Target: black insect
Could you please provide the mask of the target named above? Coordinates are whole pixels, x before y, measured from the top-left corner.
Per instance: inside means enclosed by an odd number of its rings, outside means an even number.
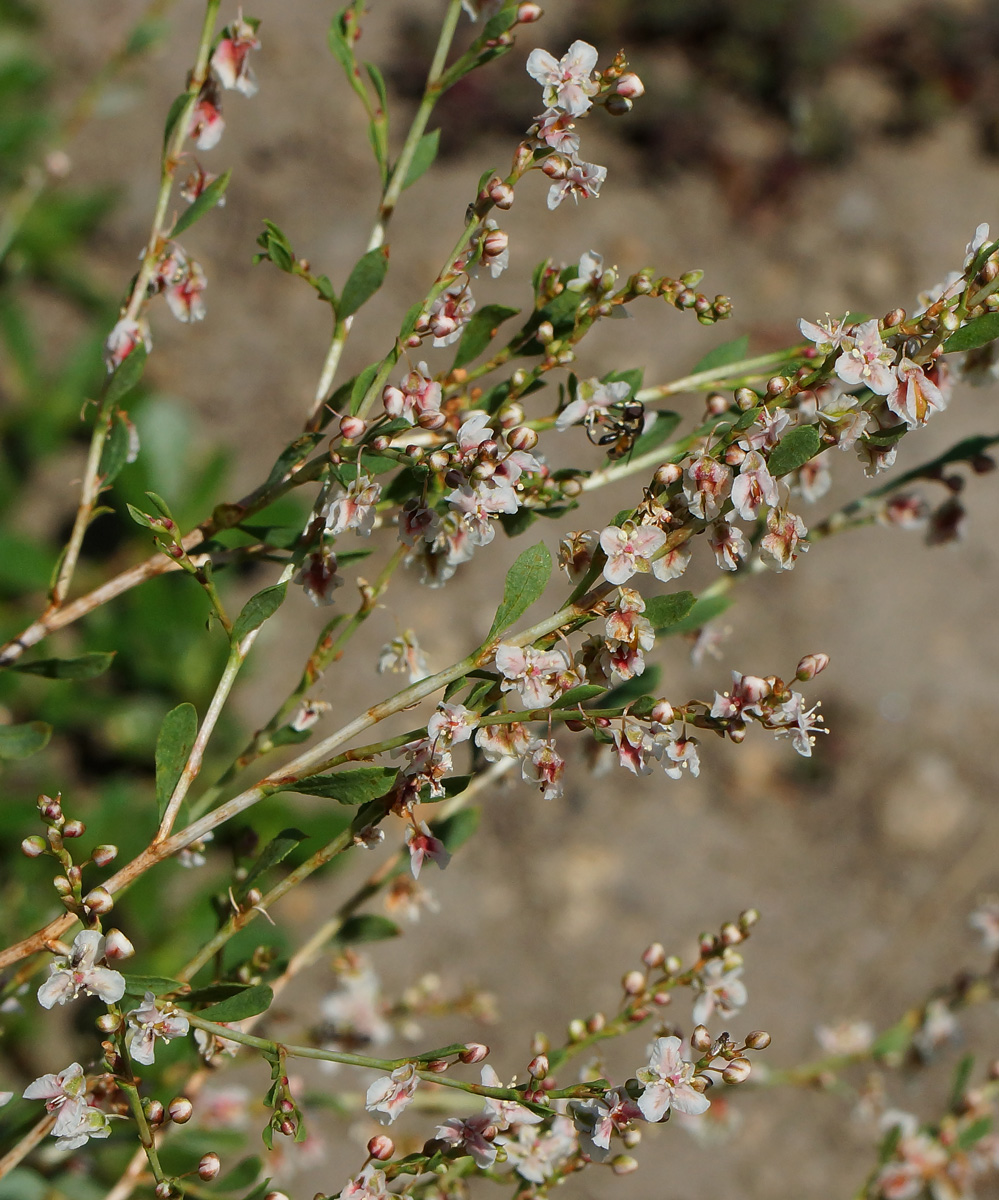
[[[618,460],[631,452],[637,439],[643,430],[645,421],[645,406],[637,400],[615,401],[606,410],[592,409],[587,415],[585,423],[588,438],[592,444],[606,448],[608,457],[612,460]]]

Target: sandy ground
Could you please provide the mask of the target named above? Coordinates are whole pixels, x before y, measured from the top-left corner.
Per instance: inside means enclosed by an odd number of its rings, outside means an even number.
[[[565,800],[545,805],[524,785],[498,789],[484,800],[484,831],[432,885],[443,911],[415,927],[402,944],[373,953],[391,991],[414,969],[437,971],[451,988],[468,979],[496,995],[503,1025],[487,1033],[501,1075],[524,1069],[533,1030],[560,1031],[568,1018],[615,1005],[618,979],[653,938],[688,956],[698,934],[754,904],[765,916],[746,953],[750,1002],[732,1029],[770,1029],[775,1065],[815,1055],[814,1025],[848,1015],[885,1023],[978,953],[964,922],[979,893],[997,886],[994,735],[998,556],[992,539],[995,479],[970,482],[967,539],[931,552],[912,534],[875,528],[816,546],[790,576],[753,578],[730,614],[723,661],[692,667],[681,642],[662,650],[666,693],[678,699],[724,687],[729,670],[789,673],[802,653],[825,650],[833,664],[816,686],[831,730],[809,765],[757,732],[741,747],[708,745],[699,782],[588,775],[576,753]],[[540,256],[571,261],[590,247],[629,271],[649,262],[671,274],[704,267],[707,290],[732,295],[736,315],[718,332],[658,307],[594,337],[581,372],[643,364],[648,382],[682,375],[715,342],[747,332],[760,352],[789,342],[798,316],[905,306],[958,262],[977,222],[997,219],[998,170],[977,160],[962,125],[941,128],[929,141],[869,152],[842,173],[811,177],[788,210],[735,225],[711,182],[699,177],[644,187],[640,162],[615,144],[613,124],[595,119],[583,130],[587,156],[610,167],[601,201],[548,213],[541,184],[528,184],[507,220],[515,266],[499,283],[479,282],[480,301],[526,298],[517,281]],[[326,6],[263,0],[251,10],[264,18],[258,99],[227,98],[228,135],[205,165],[235,167],[228,204],[188,238],[209,275],[208,320],[192,329],[155,317],[154,381],[197,413],[206,439],[228,441],[240,457],[233,490],[249,485],[303,420],[324,350],[327,318],[302,285],[249,262],[262,218],[276,219],[299,252],[340,281],[367,240],[374,177],[351,103],[325,49]],[[642,1170],[625,1180],[594,1170],[568,1185],[575,1196],[736,1196],[804,1200],[852,1194],[871,1161],[841,1099],[776,1093],[735,1096],[743,1127],[726,1145],[701,1147],[676,1128],[651,1131],[641,1146]],[[159,122],[182,77],[183,50],[160,54],[112,98],[119,110],[93,126],[74,153],[79,177],[112,182],[126,190],[120,218],[97,251],[107,281],[127,279],[151,212]],[[485,136],[472,159],[447,163],[407,195],[393,230],[391,281],[351,338],[347,373],[380,352],[395,321],[437,271],[481,169],[506,162],[511,147]],[[362,662],[401,625],[416,628],[436,667],[472,646],[488,626],[497,580],[519,546],[503,542],[441,593],[404,579],[366,631],[355,662]],[[259,719],[290,683],[322,617],[296,596],[282,634],[266,636],[256,692],[243,702],[248,721]],[[968,434],[994,429],[995,392],[962,389],[945,417],[905,444],[904,466],[920,461]],[[361,1157],[332,1118],[319,1119],[331,1144],[330,1164],[296,1177],[292,1195],[336,1190]],[[96,57],[132,6],[93,0],[89,22],[58,34],[86,62]],[[330,674],[320,693],[341,712],[383,695],[386,681],[351,667]],[[335,883],[289,901],[283,916],[310,928],[342,894]],[[887,1083],[897,1104],[930,1113],[943,1094],[895,1078]],[[386,51],[402,2],[380,5],[366,47],[373,58]],[[572,518],[580,528],[634,496],[628,485]],[[179,4],[175,47],[190,46],[198,4]],[[732,112],[732,142],[747,148],[766,133]],[[865,486],[858,463],[843,459],[841,500]],[[995,1053],[994,1013],[977,1017],[981,1054]],[[298,1003],[306,1021],[328,975],[305,984]],[[643,1059],[640,1035],[620,1060],[632,1070]],[[461,1021],[441,1027],[445,1040],[477,1034]],[[525,124],[538,100],[525,78]],[[807,524],[830,508],[830,497],[805,514]],[[521,71],[521,47],[499,70]],[[540,530],[554,548],[556,527]]]

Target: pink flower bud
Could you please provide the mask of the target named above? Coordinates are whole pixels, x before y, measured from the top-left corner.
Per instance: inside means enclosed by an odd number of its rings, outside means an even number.
[[[532,1078],[536,1080],[542,1080],[548,1075],[549,1067],[549,1061],[547,1055],[539,1054],[533,1058],[529,1064],[528,1069]]]
[[[658,991],[653,994],[652,999],[654,1004],[659,1007],[664,1007],[672,1003],[672,994],[667,991]]]
[[[86,830],[84,823],[78,819],[74,819],[65,823],[62,832],[64,838],[77,838],[83,836]]]
[[[651,969],[655,969],[662,966],[666,958],[665,949],[661,943],[651,943],[643,953],[641,957],[644,965]],[[660,722],[667,725],[672,719],[672,710],[670,707],[670,713],[669,720]],[[653,720],[659,720],[659,718],[653,716]]]
[[[178,1124],[184,1124],[193,1116],[194,1107],[190,1099],[186,1097],[180,1096],[172,1099],[167,1107],[168,1115],[172,1121]]]
[[[43,854],[47,848],[47,844],[44,838],[39,835],[33,835],[24,839],[21,844],[22,853],[29,858],[36,858]]]
[[[122,1018],[116,1014],[110,1013],[105,1013],[96,1020],[96,1026],[99,1031],[107,1036],[118,1032],[122,1025]]]
[[[463,1051],[460,1052],[458,1057],[461,1062],[468,1065],[476,1064],[484,1060],[489,1055],[489,1047],[480,1043],[468,1043]]]
[[[698,1024],[693,1030],[690,1036],[690,1043],[692,1048],[700,1052],[708,1051],[712,1044],[712,1038],[710,1033],[703,1024]]]
[[[644,973],[640,971],[634,970],[626,973],[622,979],[622,987],[626,994],[635,996],[640,995],[645,991],[646,981]]]
[[[655,481],[661,488],[667,488],[677,482],[682,476],[682,469],[678,464],[672,463],[667,463],[660,466],[655,473]]]
[[[789,380],[785,377],[779,375],[770,378],[767,383],[767,393],[771,396],[776,396],[782,394],[789,387]]]
[[[497,178],[490,183],[486,192],[497,208],[508,211],[512,206],[514,199],[514,191],[512,187]]]
[[[265,1194],[264,1200],[289,1200],[288,1196],[285,1193],[277,1191],[272,1191]]]
[[[54,877],[53,882],[55,889],[61,896],[68,896],[72,891],[72,886],[67,878],[63,875],[58,875]]]
[[[108,890],[101,885],[91,890],[83,899],[84,906],[94,913],[103,914],[111,911],[114,905],[113,898]]]
[[[767,1048],[771,1043],[771,1035],[766,1031],[761,1030],[751,1032],[745,1039],[746,1046],[752,1049],[761,1050]]]
[[[616,84],[616,90],[617,94],[633,99],[641,98],[645,91],[644,85],[639,77],[633,73],[626,73],[619,78]]]
[[[747,452],[737,445],[733,444],[727,448],[723,456],[726,464],[730,466],[738,466],[743,462],[746,457]]]
[[[431,431],[437,430],[443,427],[447,422],[447,416],[443,412],[437,411],[426,411],[419,414],[417,420],[417,424],[423,429]]]
[[[112,844],[101,844],[92,851],[91,858],[94,864],[99,867],[103,867],[108,865],[115,860],[119,851],[117,846]]]
[[[759,921],[760,915],[756,908],[751,908],[744,911],[740,914],[738,923],[740,927],[745,932]]]
[[[539,4],[531,2],[529,3],[521,3],[518,7],[516,20],[518,24],[529,24],[540,20],[543,15],[543,10]]]
[[[699,938],[699,949],[702,956],[710,954],[715,949],[716,943],[715,938],[711,935],[706,933],[702,933]]]
[[[379,435],[372,440],[372,448],[377,451],[383,451],[389,448],[391,444],[391,438],[386,435]]]
[[[366,430],[367,426],[365,421],[359,417],[347,415],[341,418],[339,425],[340,431],[343,437],[352,440],[362,436]]]
[[[82,881],[82,868],[75,864],[67,868],[66,873],[68,879],[74,887],[78,886]]]
[[[384,1134],[380,1134],[371,1138],[367,1144],[367,1151],[370,1157],[379,1161],[386,1161],[392,1157],[395,1151],[394,1143],[391,1138]]]
[[[749,1078],[752,1068],[751,1063],[746,1058],[736,1058],[731,1061],[722,1072],[722,1080],[729,1084],[739,1084]]]
[[[497,419],[501,429],[508,430],[522,424],[525,418],[525,412],[523,407],[517,400],[504,405],[497,415]]]
[[[675,719],[675,712],[673,706],[664,699],[657,702],[653,708],[651,715],[651,720],[661,725],[670,725]],[[643,955],[643,960],[649,966],[661,964],[648,963]]]
[[[727,397],[720,393],[711,393],[706,400],[706,411],[709,416],[721,416],[728,410],[729,404]]]
[[[558,181],[566,178],[572,165],[568,159],[558,154],[550,154],[543,160],[541,169],[550,179]]]
[[[548,346],[554,339],[554,328],[551,322],[545,321],[539,325],[535,335],[538,341],[543,345]]]
[[[606,1016],[601,1012],[597,1012],[590,1016],[586,1023],[588,1033],[592,1034],[600,1032],[606,1026]]]
[[[830,660],[828,655],[823,653],[815,653],[804,656],[800,661],[796,669],[796,679],[802,682],[806,682],[811,680],[828,666]]]
[[[280,1133],[285,1136],[294,1136],[296,1132],[296,1126],[295,1122],[289,1119],[285,1119],[280,1123],[279,1130]]]
[[[135,952],[133,944],[119,929],[114,928],[108,931],[105,940],[105,958],[109,961],[123,960],[133,956]]]
[[[625,1175],[633,1172],[638,1169],[639,1164],[635,1158],[629,1155],[618,1155],[611,1159],[610,1164],[612,1171],[615,1175]]]
[[[531,451],[537,445],[539,438],[537,431],[527,426],[519,426],[509,431],[507,435],[507,441],[511,448],[517,451]]]
[[[173,1200],[171,1199],[179,1194],[171,1181],[164,1180],[156,1185],[153,1193],[157,1200]]]
[[[731,922],[727,922],[721,928],[721,939],[724,945],[728,946],[740,944],[745,938],[744,932],[739,929],[737,925]]]
[[[40,815],[44,821],[54,823],[60,823],[64,820],[61,805],[58,799],[52,799],[46,796],[41,799],[45,802],[40,804]]]
[[[668,956],[664,964],[664,970],[669,975],[675,975],[679,973],[682,967],[682,963],[678,956],[672,955]]]
[[[483,241],[483,252],[486,257],[496,257],[502,254],[508,249],[509,243],[509,238],[507,234],[501,230],[491,230],[486,236]]]
[[[156,1127],[163,1124],[166,1115],[164,1106],[160,1101],[152,1099],[147,1102],[144,1102],[143,1106],[147,1120],[152,1127]]]
[[[210,1181],[214,1179],[219,1175],[221,1168],[221,1164],[219,1156],[213,1152],[209,1152],[202,1157],[198,1165],[198,1173],[200,1178],[205,1181]]]
[[[450,1065],[447,1059],[435,1059],[428,1061],[425,1065],[426,1069],[434,1073],[445,1073]]]

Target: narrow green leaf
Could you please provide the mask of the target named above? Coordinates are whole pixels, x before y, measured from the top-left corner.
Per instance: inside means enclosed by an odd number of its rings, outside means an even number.
[[[876,1038],[871,1047],[871,1056],[877,1059],[904,1053],[911,1046],[912,1032],[906,1023],[900,1022],[882,1033]]]
[[[440,128],[424,133],[418,142],[409,166],[403,185],[403,191],[416,183],[434,162],[438,153],[441,132]]]
[[[285,599],[287,584],[283,583],[265,588],[250,598],[234,622],[231,634],[231,641],[234,646],[242,642],[247,635],[258,628],[276,612]]]
[[[126,508],[133,521],[142,527],[149,529],[154,527],[151,519],[149,515],[144,513],[133,505],[126,502]]]
[[[347,919],[336,936],[336,942],[345,945],[354,945],[367,942],[375,942],[399,936],[400,930],[396,924],[384,916],[373,914],[359,914]]]
[[[668,636],[695,632],[724,613],[732,605],[733,599],[730,595],[700,596],[686,616],[672,625],[665,631]]]
[[[112,415],[107,437],[102,450],[98,473],[105,486],[113,482],[127,462],[130,445],[130,433],[128,424],[120,412],[116,411]]]
[[[243,1200],[266,1200],[266,1196],[270,1190],[271,1177],[267,1177],[254,1188],[252,1192],[243,1197]]]
[[[963,1150],[968,1150],[984,1137],[990,1133],[992,1128],[992,1119],[986,1115],[975,1120],[969,1125],[960,1131],[957,1140],[958,1146]]]
[[[973,319],[955,332],[943,343],[943,351],[948,352],[960,352],[978,348],[999,338],[999,312],[987,312]]]
[[[13,669],[20,672],[61,680],[87,680],[99,676],[109,668],[115,656],[115,652],[89,652],[74,658],[63,659],[53,658],[14,664]]]
[[[292,791],[305,795],[312,795],[336,800],[342,804],[354,806],[366,803],[384,795],[389,791],[398,774],[397,768],[387,767],[364,767],[337,771],[331,774],[310,776],[284,786],[281,790]]]
[[[606,689],[598,685],[584,684],[571,689],[558,697],[556,708],[561,709],[570,709],[604,694]]]
[[[695,606],[696,598],[691,591],[680,591],[675,593],[654,596],[647,600],[644,615],[656,631],[669,628],[688,616]]]
[[[974,1056],[966,1053],[961,1059],[956,1067],[951,1086],[950,1099],[950,1108],[958,1111],[962,1106],[974,1064]]]
[[[375,89],[379,101],[379,105],[383,113],[387,118],[388,102],[388,95],[383,75],[377,65],[371,62],[365,62],[364,67]]]
[[[306,459],[313,448],[322,440],[324,435],[320,432],[301,435],[289,444],[281,453],[276,460],[264,485],[269,486],[285,479],[298,464]]]
[[[299,844],[308,839],[308,835],[295,828],[288,828],[276,835],[261,851],[239,888],[240,894],[244,896],[257,880],[273,867],[281,863]]]
[[[519,309],[499,304],[490,304],[475,312],[467,323],[460,339],[454,361],[454,368],[460,368],[475,360],[488,346],[496,335],[501,324],[519,313]]]
[[[371,364],[360,372],[354,381],[350,394],[350,407],[351,413],[356,413],[376,376],[378,371],[378,364]]]
[[[905,423],[900,423],[885,429],[880,429],[865,435],[863,440],[867,443],[879,447],[888,447],[897,443],[907,432],[907,427]]]
[[[811,425],[804,425],[791,429],[774,448],[770,455],[768,462],[769,471],[774,478],[779,478],[802,466],[820,452],[823,446],[822,438],[817,428]]]
[[[535,510],[525,507],[520,507],[515,513],[500,513],[498,519],[506,535],[512,538],[522,535],[537,520],[538,514]]]
[[[185,1002],[193,1005],[215,1003],[247,990],[252,984],[225,981],[198,988],[185,994]]]
[[[341,319],[356,313],[381,286],[388,270],[389,247],[381,246],[363,255],[351,272],[344,286],[338,306],[338,315]]]
[[[263,1168],[263,1163],[259,1156],[252,1156],[244,1159],[218,1181],[217,1186],[218,1192],[229,1193],[242,1190],[253,1185],[259,1177]]]
[[[523,613],[541,597],[549,581],[552,568],[551,556],[543,543],[538,543],[522,552],[510,569],[505,579],[503,599],[497,611],[487,636],[488,640],[512,625]]]
[[[347,10],[343,10],[333,16],[328,32],[328,45],[334,56],[347,73],[351,75],[355,59],[352,47],[346,36],[345,29],[345,15]]]
[[[0,725],[0,759],[22,759],[34,754],[44,748],[51,736],[52,727],[40,721],[34,721],[29,723],[10,725]]]
[[[240,993],[198,1012],[199,1016],[216,1023],[230,1023],[254,1016],[267,1010],[273,1001],[273,992],[269,986],[261,984],[246,989]]]
[[[145,345],[140,342],[119,365],[109,380],[105,394],[105,402],[109,407],[115,405],[139,382],[145,367],[147,356]]]
[[[321,275],[316,278],[316,284],[319,295],[336,308],[336,295],[330,279],[325,275]]]
[[[155,786],[158,813],[161,818],[171,796],[180,779],[196,738],[198,724],[196,710],[192,704],[184,702],[167,713],[158,734],[155,752],[156,780]]]
[[[717,369],[737,362],[747,357],[749,345],[749,335],[744,335],[714,348],[699,361],[693,368],[690,374],[698,374],[705,371]]]
[[[481,810],[477,807],[470,807],[461,810],[451,816],[432,823],[431,827],[433,834],[441,840],[450,853],[456,852],[476,831],[480,822]]]
[[[146,992],[151,992],[156,996],[177,992],[185,992],[187,985],[174,979],[159,976],[141,975],[125,975],[125,995],[132,997],[143,998]]]
[[[180,215],[175,223],[170,236],[175,237],[189,228],[211,209],[217,206],[224,195],[231,177],[231,170],[226,170],[223,174],[210,183],[194,201]]]
[[[178,122],[183,114],[190,98],[186,92],[176,97],[171,104],[165,123],[163,145],[165,151]]]

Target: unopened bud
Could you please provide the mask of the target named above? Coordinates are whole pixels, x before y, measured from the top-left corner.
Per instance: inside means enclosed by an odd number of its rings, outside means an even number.
[[[721,393],[710,393],[706,398],[706,411],[709,416],[720,416],[727,412],[729,407],[729,402],[726,396]]]
[[[737,445],[733,444],[726,448],[724,455],[724,460],[727,465],[732,466],[739,466],[744,461],[747,452]]]
[[[747,411],[758,406],[759,402],[759,397],[753,390],[747,387],[743,387],[736,390],[734,396],[737,407],[742,411]]]
[[[621,1132],[621,1139],[626,1148],[632,1149],[638,1146],[642,1139],[641,1129],[637,1128],[626,1129]]]
[[[661,943],[656,942],[649,945],[643,953],[641,957],[643,964],[650,969],[655,969],[661,967],[665,961],[666,957],[665,950]],[[667,725],[672,719],[672,709],[670,706],[670,715],[668,720],[660,722]],[[653,720],[659,719],[653,715]]]
[[[572,165],[569,159],[562,155],[553,153],[543,160],[541,169],[546,176],[557,181],[565,179]]]
[[[810,681],[827,667],[829,663],[829,656],[824,653],[813,653],[805,656],[800,660],[796,669],[796,679],[802,682]]]
[[[652,995],[652,1000],[655,1005],[659,1007],[665,1007],[672,1003],[672,994],[667,991],[657,991]]]
[[[596,1012],[590,1016],[586,1023],[587,1027],[587,1031],[591,1034],[599,1033],[606,1026],[606,1016],[601,1012]]]
[[[735,923],[727,922],[721,928],[721,939],[723,944],[727,946],[733,946],[741,943],[744,939],[745,935]]]
[[[219,1156],[213,1152],[209,1152],[202,1156],[198,1165],[198,1175],[204,1181],[210,1181],[214,1179],[219,1175],[221,1168],[221,1164]]]
[[[390,1137],[384,1134],[379,1134],[371,1138],[367,1144],[367,1151],[370,1157],[379,1161],[386,1161],[393,1157],[395,1150],[394,1143]]]
[[[447,423],[447,418],[445,414],[439,411],[427,411],[421,413],[417,419],[417,423],[421,428],[431,431],[437,430],[443,427]]]
[[[157,1200],[170,1200],[178,1195],[178,1193],[172,1182],[164,1180],[156,1185],[153,1193]]]
[[[570,1042],[578,1042],[584,1040],[587,1035],[585,1023],[581,1020],[577,1018],[570,1021],[568,1028],[568,1038]]]
[[[373,449],[380,452],[389,448],[391,444],[391,438],[387,435],[380,435],[372,439],[371,445]]]
[[[782,394],[789,387],[789,382],[786,377],[778,375],[770,378],[767,382],[766,389],[769,396],[776,396]]]
[[[715,949],[716,943],[714,936],[707,933],[701,933],[699,936],[699,950],[702,956],[710,954]]]
[[[487,194],[498,209],[509,210],[514,202],[514,191],[512,187],[497,178],[492,181],[488,187]]]
[[[539,438],[537,431],[527,426],[520,426],[509,431],[507,435],[507,441],[511,448],[517,451],[530,451],[537,445]]]
[[[650,715],[653,722],[664,726],[672,723],[675,719],[675,711],[673,707],[666,699],[657,701]],[[648,962],[643,954],[643,961],[650,966],[660,966],[661,962],[653,964]],[[658,942],[653,945],[662,951],[662,948]],[[650,953],[654,947],[649,947],[645,954]]]
[[[672,955],[668,956],[664,964],[664,969],[667,974],[672,975],[678,974],[682,967],[682,963],[678,956]]]
[[[750,1077],[752,1066],[749,1060],[744,1058],[735,1058],[723,1069],[722,1076],[723,1081],[729,1084],[740,1084]]]
[[[509,243],[509,236],[503,231],[498,229],[489,231],[483,240],[483,252],[486,257],[496,257],[502,254],[508,249]]]
[[[701,1053],[710,1049],[712,1044],[712,1038],[710,1033],[703,1024],[698,1024],[693,1030],[690,1036],[690,1046]]]
[[[114,905],[114,901],[109,891],[101,885],[91,890],[83,899],[84,905],[93,913],[103,914],[111,911]]]
[[[616,1155],[610,1162],[611,1169],[615,1175],[624,1175],[629,1174],[637,1170],[639,1165],[637,1160],[633,1157],[629,1155]]]
[[[620,94],[612,93],[606,97],[605,105],[606,111],[613,116],[621,116],[626,115],[633,109],[633,103],[631,99]]]
[[[884,317],[884,327],[891,328],[902,324],[906,318],[906,313],[904,309],[900,308],[895,308]]]
[[[76,887],[80,885],[82,881],[82,868],[75,864],[68,867],[66,872],[67,877],[72,885]]]
[[[443,1074],[447,1071],[450,1064],[447,1059],[440,1058],[426,1062],[425,1069],[431,1072]]]
[[[172,1099],[167,1107],[167,1112],[171,1120],[177,1124],[183,1124],[190,1120],[194,1110],[193,1104],[189,1098],[181,1096]]]
[[[432,469],[439,472],[447,470],[450,465],[450,456],[446,450],[435,450],[429,457],[429,463]]]
[[[114,928],[107,932],[105,940],[105,956],[109,961],[126,959],[134,955],[135,951],[132,943],[119,929]]]
[[[740,914],[738,923],[743,930],[746,931],[756,924],[760,918],[759,912],[755,908],[751,908],[744,911]]]
[[[663,488],[667,488],[676,483],[682,476],[682,470],[678,464],[672,463],[664,463],[656,470],[654,478],[656,484]]]
[[[343,437],[352,440],[362,436],[366,430],[367,426],[366,422],[362,418],[355,416],[347,415],[341,418],[339,425],[340,431]]]
[[[618,79],[615,86],[617,94],[633,99],[641,98],[645,91],[644,85],[639,77],[633,73],[626,73]]]
[[[102,844],[93,850],[91,856],[93,863],[99,867],[103,867],[108,865],[115,860],[119,852],[118,847],[112,844]]]
[[[36,858],[43,854],[47,847],[46,840],[39,835],[33,835],[24,839],[21,844],[22,853],[29,858]]]
[[[296,1135],[297,1128],[295,1122],[289,1119],[284,1119],[278,1127],[278,1131],[283,1135],[289,1137]]]
[[[96,1021],[96,1026],[99,1031],[106,1035],[111,1035],[119,1031],[122,1026],[122,1018],[118,1015],[111,1013],[104,1013]]]
[[[561,489],[563,496],[570,498],[574,498],[578,496],[582,493],[583,487],[580,480],[574,478],[563,481],[561,485]]]
[[[153,1099],[148,1099],[143,1102],[143,1109],[149,1124],[153,1127],[157,1127],[163,1124],[166,1116],[166,1111],[163,1105],[160,1101]]]
[[[542,1080],[547,1076],[549,1069],[549,1061],[547,1055],[539,1054],[532,1059],[528,1066],[529,1073],[534,1080]]]
[[[53,882],[55,889],[61,896],[68,896],[72,891],[72,886],[67,878],[61,874],[54,877]]]
[[[61,824],[64,819],[63,814],[59,800],[46,797],[42,797],[44,802],[40,804],[39,808],[41,817],[44,821],[57,824]]]
[[[78,819],[74,819],[66,822],[62,830],[63,837],[68,839],[81,837],[86,831],[86,827],[84,823]]]
[[[499,411],[496,418],[500,428],[504,430],[511,429],[522,424],[525,418],[525,411],[522,404],[516,400],[503,406]]]
[[[697,299],[697,295],[690,287],[680,289],[674,298],[674,303],[676,307],[685,309],[693,306]]]
[[[554,328],[551,322],[545,321],[539,325],[535,336],[540,343],[547,346],[554,338]]]
[[[644,973],[638,970],[634,970],[626,973],[622,979],[622,987],[626,994],[631,995],[640,995],[645,991],[646,983],[646,979]]]
[[[516,20],[518,24],[529,24],[540,20],[543,15],[543,10],[539,4],[531,2],[532,3],[522,3],[518,6]]]
[[[489,1047],[483,1044],[477,1043],[468,1043],[458,1056],[460,1061],[465,1064],[470,1065],[478,1063],[484,1060],[489,1055]]]
[[[767,1048],[771,1043],[771,1035],[766,1031],[760,1030],[751,1032],[745,1039],[746,1046],[752,1049],[759,1050]]]

